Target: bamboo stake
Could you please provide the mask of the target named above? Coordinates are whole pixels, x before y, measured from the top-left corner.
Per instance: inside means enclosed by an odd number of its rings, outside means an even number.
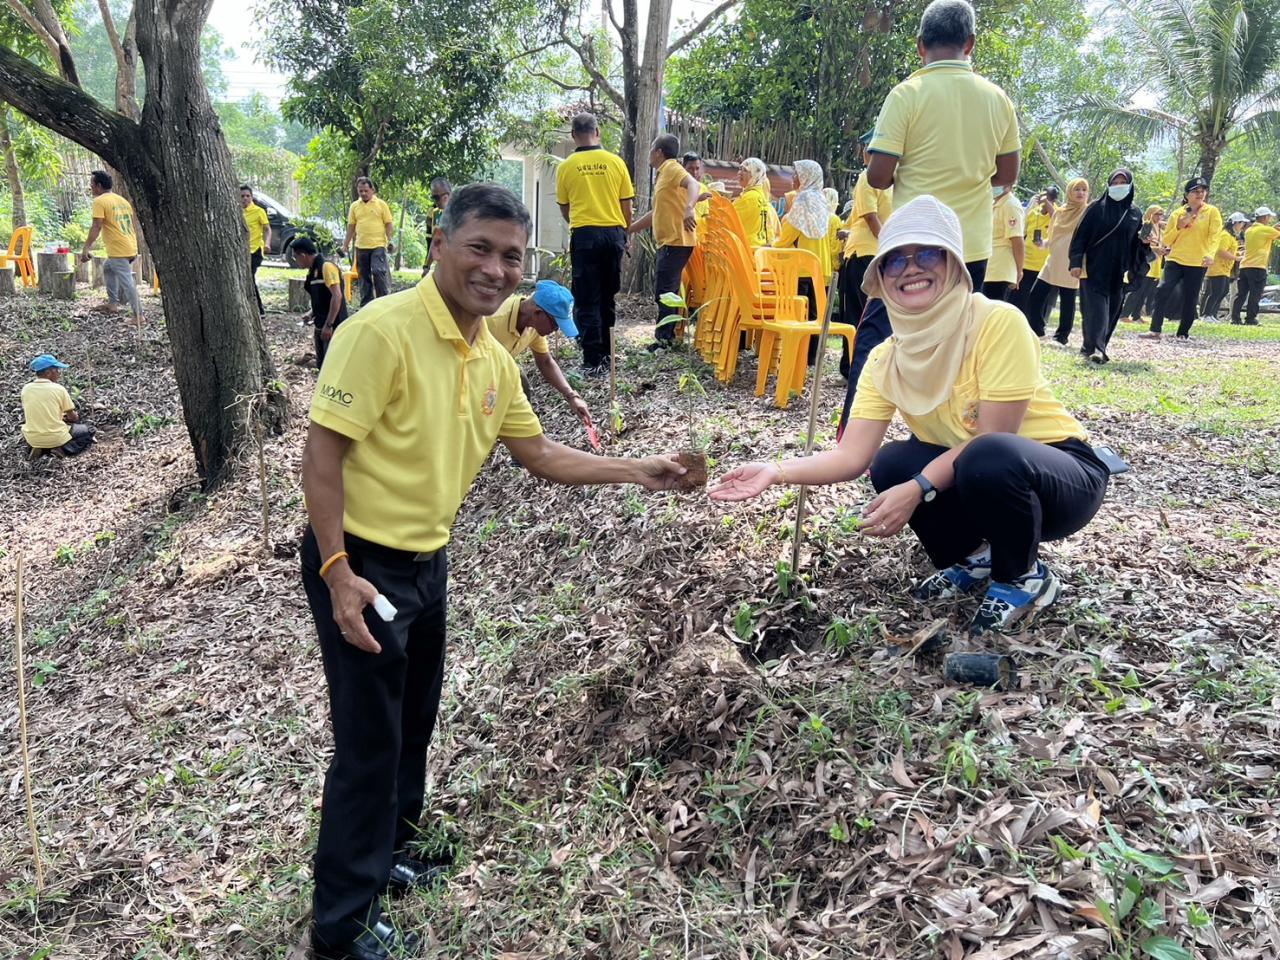
[[[609,336],[610,338],[610,396],[611,412],[617,401],[616,386],[616,340],[614,328],[610,328]]]
[[[44,887],[44,876],[32,794],[25,693],[23,626],[24,558],[20,552],[16,561],[16,594],[15,617],[16,663],[21,761],[22,765],[27,817],[35,868],[36,892],[41,893]]]
[[[819,405],[826,344],[832,317],[838,272],[832,274],[829,284],[817,355],[815,359],[813,383],[804,456],[810,455],[813,449]],[[802,533],[807,497],[807,486],[801,484],[797,498],[797,511],[793,539],[791,574],[793,578],[797,577],[802,543]]]
[[[263,426],[260,413],[255,409],[256,405],[252,400],[249,405],[250,415],[253,425],[257,449],[262,517],[262,545],[264,556],[270,556],[271,552],[270,529],[270,508],[267,473],[265,456]]]

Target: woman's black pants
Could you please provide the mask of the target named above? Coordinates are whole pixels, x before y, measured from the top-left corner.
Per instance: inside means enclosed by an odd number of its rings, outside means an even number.
[[[1110,473],[1085,442],[1074,439],[1048,444],[1007,433],[984,434],[971,440],[955,461],[955,483],[939,493],[932,503],[920,503],[909,522],[935,567],[940,569],[953,565],[989,542],[992,556],[992,579],[1006,584],[1028,572],[1036,562],[1041,541],[1061,539],[1082,529],[1100,509]],[[908,481],[949,448],[911,439],[888,443],[876,454],[870,469],[871,481],[878,492]]]
[[[1074,324],[1075,315],[1076,289],[1057,287],[1040,277],[1035,283],[1028,297],[1025,313],[1032,330],[1039,336],[1043,336],[1045,332],[1045,324],[1053,297],[1056,293],[1060,299],[1060,309],[1058,326],[1054,336],[1059,342],[1066,343]]]

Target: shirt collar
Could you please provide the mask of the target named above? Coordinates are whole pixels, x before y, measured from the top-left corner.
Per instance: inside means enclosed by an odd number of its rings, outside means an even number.
[[[489,351],[492,340],[487,323],[481,321],[474,342],[467,344],[451,312],[440,294],[432,273],[417,284],[419,298],[439,337],[454,343],[455,347],[470,355],[481,355]]]
[[[915,71],[914,76],[918,76],[927,72],[944,69],[959,69],[968,72],[972,72],[973,68],[972,62],[968,60],[939,60],[924,66]]]
[[[575,147],[574,153],[578,152],[603,149],[602,145],[598,144],[593,145],[586,145]]]

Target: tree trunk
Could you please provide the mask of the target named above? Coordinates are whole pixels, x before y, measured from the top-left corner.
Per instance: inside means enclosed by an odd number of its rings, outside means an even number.
[[[12,196],[12,228],[16,229],[27,224],[23,186],[9,126],[10,120],[7,107],[0,116],[0,147],[3,151],[9,188]]]
[[[137,44],[147,74],[146,99],[139,124],[100,105],[76,86],[53,78],[9,49],[0,46],[0,96],[41,124],[95,152],[120,171],[132,193],[141,228],[152,240],[157,269],[165,276],[186,278],[182,284],[166,284],[161,294],[174,358],[175,377],[198,470],[208,488],[217,484],[231,467],[236,446],[246,437],[245,399],[265,392],[271,399],[260,406],[272,429],[281,430],[286,401],[274,386],[276,377],[255,304],[248,260],[243,254],[247,240],[229,153],[201,75],[199,38],[212,0],[137,0]]]

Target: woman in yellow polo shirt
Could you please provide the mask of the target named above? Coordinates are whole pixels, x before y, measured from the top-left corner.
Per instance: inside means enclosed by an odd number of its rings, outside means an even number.
[[[985,595],[969,627],[973,635],[1008,627],[1050,605],[1059,593],[1059,580],[1039,558],[1039,543],[1068,536],[1085,527],[1102,503],[1110,473],[1086,441],[1087,433],[1052,394],[1041,372],[1039,344],[1016,308],[975,295],[964,261],[961,226],[955,214],[935,198],[925,194],[896,209],[880,235],[880,249],[863,282],[869,296],[883,299],[894,335],[873,351],[860,377],[850,421],[836,449],[804,458],[744,464],[725,475],[710,492],[714,500],[748,500],[775,483],[830,484],[854,481],[870,468],[871,481],[878,494],[864,510],[860,533],[889,538],[909,523],[938,571],[921,583],[915,595],[929,604],[985,588]],[[894,413],[900,414],[913,435],[909,439],[882,444]]]
[[[1058,187],[1051,185],[1031,200],[1025,216],[1023,272],[1018,288],[1010,293],[1009,301],[1025,314],[1030,295],[1040,270],[1048,259],[1048,234],[1053,215],[1057,210]]]
[[[1153,308],[1156,289],[1162,274],[1163,259],[1160,253],[1164,210],[1158,205],[1150,205],[1145,212],[1139,236],[1149,248],[1145,265],[1145,273],[1137,277],[1131,276],[1129,288],[1120,318],[1121,322],[1137,322]]]
[[[1200,289],[1208,267],[1212,264],[1222,230],[1222,217],[1218,208],[1206,202],[1209,184],[1203,177],[1195,176],[1186,183],[1184,191],[1184,204],[1171,213],[1165,226],[1161,251],[1164,255],[1164,270],[1157,292],[1150,330],[1140,336],[1151,339],[1160,339],[1164,318],[1174,312],[1179,314],[1178,339],[1187,339],[1196,315]]]
[[[1220,234],[1213,262],[1208,269],[1198,311],[1201,317],[1208,320],[1216,320],[1223,302],[1229,293],[1232,276],[1238,263],[1242,259],[1239,250],[1239,238],[1237,234],[1237,217],[1244,219],[1241,214],[1234,214],[1225,224]]]
[[[779,223],[777,213],[770,200],[770,190],[767,166],[758,158],[751,157],[744,160],[739,168],[738,181],[742,191],[733,201],[733,206],[739,217],[748,243],[752,248],[771,245],[778,233]]]

